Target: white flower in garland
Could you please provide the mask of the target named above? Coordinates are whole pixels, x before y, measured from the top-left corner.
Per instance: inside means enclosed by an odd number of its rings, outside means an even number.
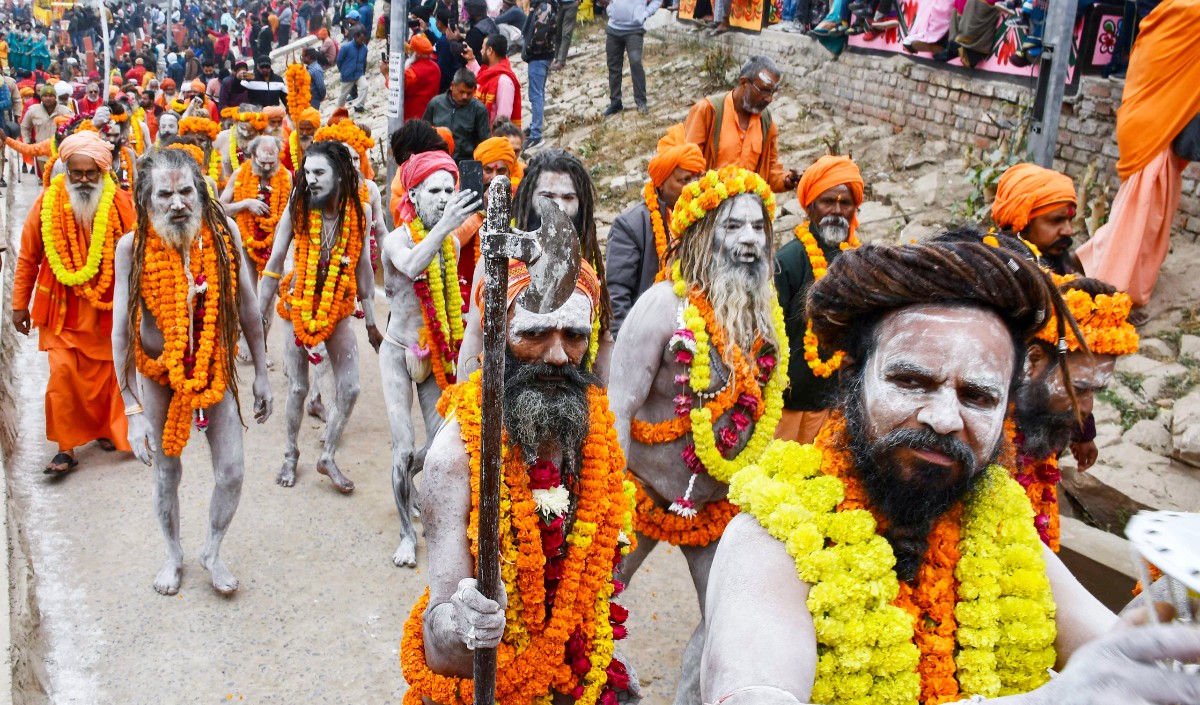
[[[566,513],[570,505],[570,496],[568,490],[562,485],[548,489],[532,489],[532,496],[535,502],[537,511],[547,517],[559,517]]]

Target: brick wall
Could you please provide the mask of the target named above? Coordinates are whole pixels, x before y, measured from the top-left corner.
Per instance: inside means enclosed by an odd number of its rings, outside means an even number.
[[[991,147],[1002,132],[989,117],[1003,123],[1013,121],[1020,112],[1021,103],[1032,104],[1034,87],[1032,79],[975,75],[962,70],[919,63],[905,56],[845,52],[837,59],[810,38],[769,30],[757,35],[734,33],[715,41],[725,42],[739,62],[757,53],[771,56],[783,70],[792,91],[811,95],[858,123],[889,125],[958,146]],[[1094,162],[1106,186],[1110,201],[1120,184],[1115,169],[1118,153],[1115,138],[1115,111],[1120,102],[1122,85],[1097,77],[1085,77],[1078,93],[1064,104],[1059,129],[1055,167],[1078,180]],[[1200,163],[1193,163],[1184,174],[1183,193],[1174,231],[1196,238],[1200,235]],[[657,30],[672,38],[694,37],[682,23],[669,20]]]

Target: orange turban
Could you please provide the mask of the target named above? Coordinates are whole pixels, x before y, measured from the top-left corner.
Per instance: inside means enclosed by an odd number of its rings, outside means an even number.
[[[702,151],[696,144],[684,143],[661,150],[649,161],[648,172],[656,188],[661,187],[666,180],[678,168],[682,168],[689,172],[696,173],[702,173],[706,171],[707,164]]]
[[[204,93],[206,89],[204,83],[198,79],[193,79],[189,85],[190,89],[198,93]]]
[[[301,111],[298,116],[296,122],[297,126],[303,123],[309,123],[315,127],[321,127],[321,117],[319,111],[312,107],[308,107]]]
[[[317,33],[318,37],[323,40],[329,38],[329,31],[325,28],[320,28]]]
[[[433,54],[434,49],[428,38],[423,34],[418,34],[409,42],[409,47],[414,54],[423,55]]]
[[[269,119],[282,118],[286,116],[286,111],[284,107],[279,105],[272,106],[263,107],[262,113]]]
[[[491,137],[480,143],[474,151],[473,157],[485,165],[500,161],[506,162],[509,170],[510,178],[517,178],[519,166],[515,153],[507,137]]]
[[[448,153],[453,154],[455,147],[453,135],[450,129],[442,126],[436,127],[437,134],[438,133],[448,145]]]
[[[63,140],[59,146],[59,155],[62,162],[65,166],[70,158],[77,154],[85,156],[94,160],[100,170],[106,172],[110,170],[112,165],[112,146],[95,132],[89,131],[82,131],[73,134]]]
[[[349,111],[345,106],[339,107],[334,110],[329,119],[327,125],[333,125],[341,121],[349,118]]]
[[[849,157],[830,155],[821,157],[806,170],[802,176],[797,188],[797,194],[802,208],[808,208],[824,191],[843,185],[849,187],[856,207],[863,203],[864,183],[859,167]],[[849,233],[852,238],[858,226],[857,212],[850,218]]]
[[[1022,233],[1032,219],[1065,205],[1075,206],[1076,202],[1075,188],[1072,179],[1064,174],[1029,163],[1013,165],[1001,176],[997,185],[997,193],[992,209],[992,218],[999,227],[1009,229],[1016,233]]]
[[[598,309],[601,292],[600,282],[593,268],[584,258],[580,264],[580,269],[575,286],[575,291],[583,293],[589,298],[593,313]],[[507,305],[511,306],[517,295],[526,289],[530,283],[530,277],[526,264],[518,260],[509,260],[509,278],[507,294]],[[477,304],[482,307],[483,286],[478,286],[477,291]]]

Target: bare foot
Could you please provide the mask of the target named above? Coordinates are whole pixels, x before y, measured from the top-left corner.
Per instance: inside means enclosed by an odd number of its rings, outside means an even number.
[[[355,487],[354,483],[343,475],[332,459],[323,459],[318,462],[317,471],[321,474],[329,478],[335,489],[344,494],[352,493]]]
[[[295,484],[297,460],[285,458],[283,465],[277,476],[276,482],[281,486],[286,487],[291,487]]]
[[[315,395],[308,403],[306,407],[306,413],[310,416],[318,419],[323,422],[327,422],[327,416],[325,407],[319,395]]]
[[[416,543],[413,537],[404,536],[401,541],[393,556],[393,563],[398,567],[416,567]]]
[[[210,572],[212,585],[221,595],[231,595],[238,589],[239,583],[225,565],[219,556],[213,557],[206,553],[201,555],[201,565]]]
[[[236,362],[244,364],[251,362],[251,357],[248,351],[245,347],[239,347],[236,357]]]
[[[182,557],[179,558],[168,558],[164,565],[159,572],[154,582],[154,588],[159,594],[166,595],[176,595],[180,587],[182,572]]]

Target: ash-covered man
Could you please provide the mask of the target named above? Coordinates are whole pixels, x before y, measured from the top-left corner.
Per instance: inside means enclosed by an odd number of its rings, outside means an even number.
[[[112,151],[112,173],[119,187],[132,192],[136,184],[137,156],[133,147],[127,143],[130,135],[130,113],[120,101],[110,101],[107,105],[98,109],[92,119],[92,123],[97,129],[102,139],[110,144]]]
[[[193,432],[205,432],[210,447],[215,483],[210,508],[209,532],[199,559],[217,592],[231,594],[239,584],[218,553],[239,502],[244,469],[242,417],[238,397],[238,382],[232,354],[240,331],[244,336],[254,361],[254,419],[261,424],[269,417],[272,407],[263,332],[250,272],[243,266],[236,231],[214,199],[196,161],[180,149],[153,150],[142,162],[145,178],[137,183],[137,230],[123,237],[117,247],[112,351],[129,422],[129,442],[140,461],[155,468],[155,512],[166,540],[167,558],[153,585],[164,596],[178,593],[183,570],[178,489],[182,472],[181,454]]]
[[[334,375],[336,403],[332,411],[317,469],[341,493],[353,492],[354,484],[337,468],[335,457],[342,435],[359,394],[358,349],[351,322],[356,317],[360,300],[371,344],[378,350],[382,336],[374,325],[374,279],[370,260],[368,235],[372,209],[358,199],[359,171],[343,143],[319,142],[310,147],[294,184],[290,204],[277,225],[271,256],[263,270],[259,290],[259,306],[265,320],[280,285],[284,263],[295,242],[290,288],[282,291],[277,312],[293,325],[284,328],[285,372],[289,380],[284,461],[276,480],[282,487],[294,486],[299,455],[297,440],[308,390],[310,365],[330,364]],[[328,361],[312,350],[323,343],[328,354]],[[312,242],[311,232],[319,232],[319,242]]]
[[[244,250],[252,265],[256,282],[272,251],[276,228],[287,207],[292,184],[291,174],[280,164],[280,139],[265,135],[252,139],[245,149],[246,160],[230,179],[219,197],[226,214],[234,218],[237,224]]]
[[[247,157],[245,153],[246,148],[253,139],[265,132],[265,122],[262,118],[260,106],[250,104],[244,104],[238,108],[231,125],[219,133],[213,143],[213,148],[219,151],[222,157],[222,179],[227,178],[238,170]]]
[[[684,190],[672,217],[672,230],[680,240],[667,262],[669,279],[653,286],[633,306],[614,349],[610,379],[616,427],[638,493],[634,521],[638,546],[620,571],[627,582],[659,540],[679,547],[688,563],[703,615],[709,568],[721,534],[736,511],[726,498],[728,478],[759,456],[778,424],[786,378],[788,347],[781,311],[771,283],[774,200],[769,184],[753,172],[734,166],[707,174]],[[684,672],[675,698],[678,703],[698,703],[699,655],[704,639],[703,617],[684,653]]]
[[[414,384],[422,412],[428,444],[442,422],[436,407],[444,387],[456,382],[455,368],[463,327],[462,304],[457,263],[457,246],[452,233],[481,206],[479,196],[472,191],[456,192],[458,169],[452,158],[442,150],[412,155],[399,169],[406,188],[399,205],[399,226],[382,240],[382,257],[385,289],[389,305],[389,316],[379,360],[385,401],[392,438],[392,485],[401,521],[401,541],[393,557],[394,565],[416,567],[416,534],[410,518],[416,499],[411,477],[420,466],[411,414]]]
[[[796,239],[781,247],[776,257],[775,285],[786,322],[787,334],[791,349],[788,373],[790,385],[784,396],[784,408],[776,437],[811,444],[828,416],[829,396],[833,390],[835,374],[840,360],[835,351],[826,351],[812,346],[805,309],[807,295],[812,283],[824,275],[827,267],[844,251],[857,247],[857,210],[863,201],[864,183],[858,166],[849,157],[828,155],[820,158],[805,171],[797,188],[797,194],[807,220],[795,228]]]
[[[708,594],[708,634],[703,657],[703,701],[742,704],[889,702],[930,703],[992,699],[1006,703],[1199,702],[1194,674],[1154,667],[1157,659],[1193,660],[1200,651],[1200,632],[1187,627],[1149,627],[1114,632],[1119,620],[1085,590],[1038,538],[1025,492],[995,460],[1001,447],[1009,397],[1018,382],[1026,347],[1052,314],[1068,316],[1061,298],[1037,267],[1008,252],[973,243],[865,247],[843,255],[811,290],[808,309],[817,338],[846,353],[839,379],[837,411],[813,446],[775,440],[757,463],[734,476],[729,494],[744,511],[729,524],[714,560]]]
[[[160,143],[166,139],[175,136],[179,135],[179,119],[177,115],[172,112],[165,112],[158,117],[157,143]]]
[[[405,626],[401,652],[402,673],[410,686],[404,704],[462,705],[458,694],[470,693],[473,649],[498,647],[497,701],[511,703],[560,702],[635,702],[641,696],[637,678],[614,652],[614,642],[624,638],[626,611],[612,600],[622,589],[612,571],[628,548],[630,505],[622,475],[623,458],[613,430],[606,395],[593,373],[593,322],[599,311],[599,280],[585,261],[572,296],[559,310],[539,315],[521,307],[518,297],[530,282],[523,264],[510,265],[503,416],[507,442],[503,486],[511,501],[501,503],[501,551],[503,590],[498,601],[488,600],[475,588],[477,491],[480,458],[481,380],[478,373],[453,393],[446,423],[437,434],[426,458],[422,511],[429,548],[430,590],[417,601]]]

